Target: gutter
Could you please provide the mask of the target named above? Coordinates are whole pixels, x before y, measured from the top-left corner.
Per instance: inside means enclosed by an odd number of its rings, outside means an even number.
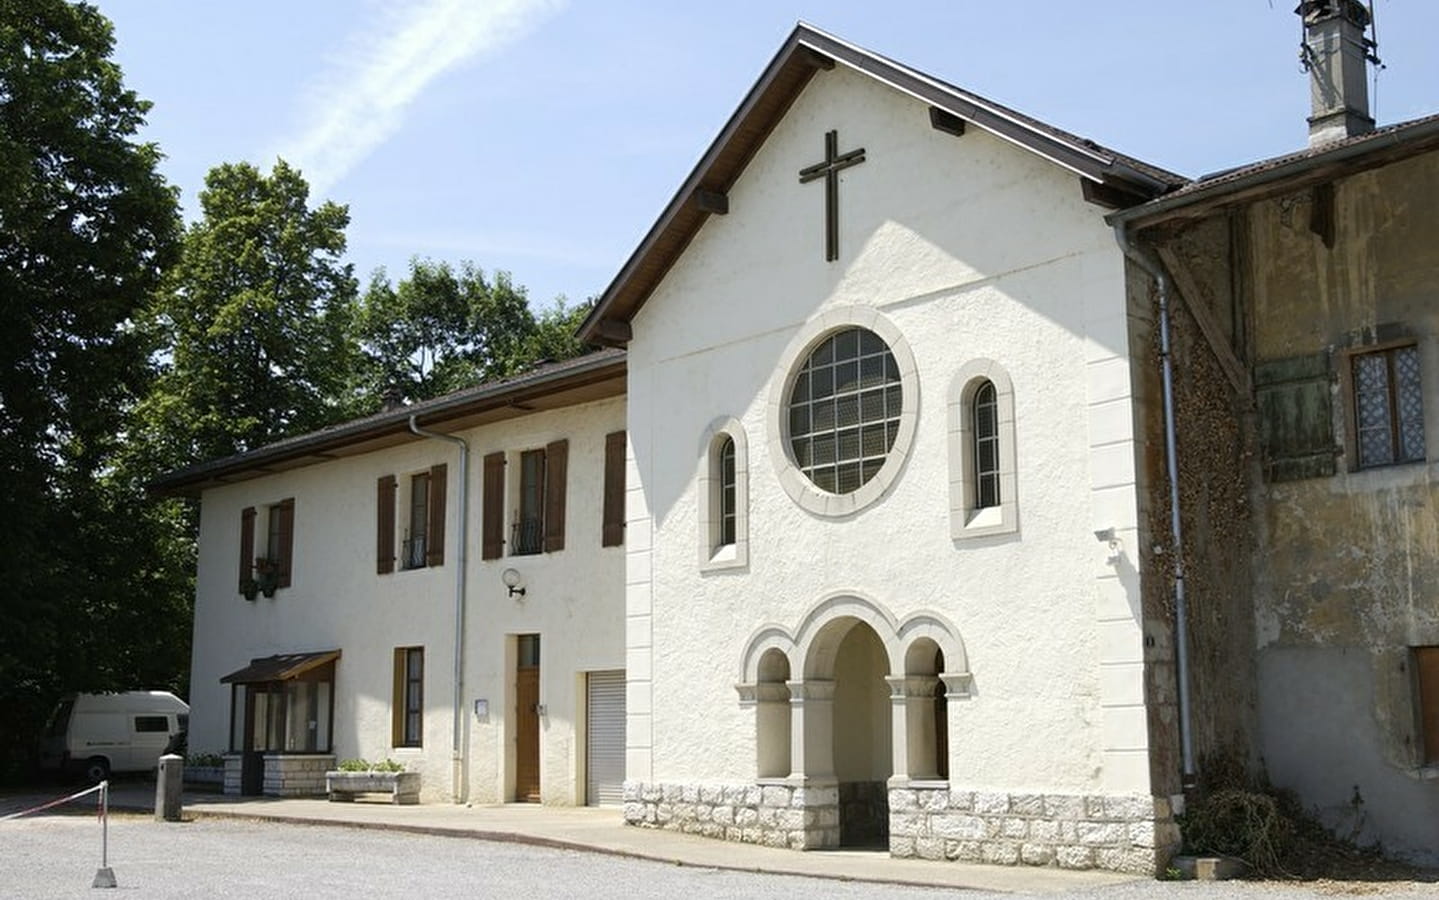
[[[1147,252],[1130,243],[1125,225],[1121,222],[1113,225],[1114,236],[1122,253],[1152,276],[1157,283],[1161,346],[1160,350],[1166,459],[1169,488],[1171,541],[1174,575],[1176,665],[1178,686],[1178,706],[1182,764],[1182,786],[1186,791],[1196,786],[1197,774],[1194,759],[1192,733],[1186,587],[1178,477],[1178,459],[1171,351],[1169,298],[1170,283],[1162,265]]]
[[[421,428],[418,424],[416,414],[410,414],[408,421],[409,430],[418,436],[454,443],[459,449],[458,505],[459,509],[458,542],[454,606],[454,677],[452,755],[452,795],[456,804],[466,803],[468,794],[468,782],[465,776],[466,747],[464,741],[464,647],[466,611],[468,494],[469,474],[469,445],[462,438]]]

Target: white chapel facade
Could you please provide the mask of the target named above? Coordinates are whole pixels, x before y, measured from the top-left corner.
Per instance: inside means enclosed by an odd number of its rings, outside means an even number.
[[[899,854],[1153,870],[1156,841],[1172,833],[1167,802],[1151,791],[1139,584],[1122,548],[1135,548],[1139,512],[1124,263],[1091,186],[1154,191],[1156,175],[1070,138],[801,25],[591,316],[587,334],[624,340],[628,356],[627,430],[632,464],[626,547],[627,820],[803,849],[879,842]]]

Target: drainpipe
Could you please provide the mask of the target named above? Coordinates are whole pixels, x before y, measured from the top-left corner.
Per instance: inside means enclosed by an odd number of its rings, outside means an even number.
[[[1195,786],[1196,778],[1192,737],[1186,587],[1178,477],[1178,460],[1171,352],[1169,298],[1169,280],[1162,266],[1144,250],[1131,244],[1124,223],[1116,223],[1113,227],[1115,238],[1122,252],[1156,280],[1158,294],[1160,329],[1160,348],[1166,457],[1171,517],[1170,523],[1174,578],[1176,656],[1182,765],[1182,786],[1187,790]]]
[[[463,683],[467,569],[468,482],[469,448],[467,442],[461,438],[424,429],[418,425],[416,415],[412,414],[408,422],[410,431],[416,435],[449,442],[459,447],[459,475],[458,494],[459,522],[457,531],[458,554],[456,570],[454,609],[454,682],[452,756],[453,795],[457,804],[466,802],[468,791],[467,781],[464,777],[465,750],[464,745],[464,687]]]

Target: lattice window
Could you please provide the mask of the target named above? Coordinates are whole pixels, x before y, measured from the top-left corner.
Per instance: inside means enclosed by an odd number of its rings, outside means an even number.
[[[998,506],[1000,502],[1000,478],[998,408],[996,388],[992,382],[986,380],[975,392],[972,406],[976,497],[975,508],[980,509]]]
[[[1356,446],[1359,468],[1365,468],[1424,460],[1425,456],[1420,364],[1417,346],[1409,345],[1355,356],[1351,362],[1354,394]]]
[[[903,399],[898,366],[890,349],[878,335],[864,328],[849,328],[834,333],[819,343],[804,363],[793,384],[788,403],[790,445],[796,466],[821,490],[837,494],[850,494],[872,479],[881,468],[898,435]]]

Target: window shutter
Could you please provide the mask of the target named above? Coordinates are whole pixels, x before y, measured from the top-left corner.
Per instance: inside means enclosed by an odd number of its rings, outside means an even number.
[[[245,583],[253,577],[254,553],[254,538],[256,511],[255,507],[248,507],[242,510],[240,540],[239,589],[243,592],[245,588]]]
[[[1424,762],[1430,764],[1439,762],[1439,646],[1414,648],[1419,694],[1419,714],[1424,752]]]
[[[505,457],[503,451],[485,455],[483,463],[482,534],[482,559],[489,560],[500,558],[503,554],[504,471]]]
[[[388,574],[394,571],[395,526],[396,522],[395,514],[397,481],[395,475],[387,475],[378,479],[377,490],[377,555],[376,560],[377,574]]]
[[[1331,414],[1331,382],[1328,353],[1320,353],[1262,363],[1255,367],[1255,386],[1266,481],[1277,482],[1329,476],[1335,473],[1336,457]]]
[[[291,587],[293,544],[294,504],[293,497],[278,503],[279,527],[279,566],[277,587]]]
[[[447,479],[447,464],[438,464],[431,467],[429,482],[428,513],[428,524],[426,542],[426,561],[428,566],[441,566],[444,562]]]
[[[565,534],[566,484],[568,441],[562,439],[548,444],[546,448],[545,508],[544,519],[544,552],[552,552],[564,549]]]
[[[625,522],[625,464],[626,432],[620,431],[607,434],[605,443],[602,547],[623,546]]]

